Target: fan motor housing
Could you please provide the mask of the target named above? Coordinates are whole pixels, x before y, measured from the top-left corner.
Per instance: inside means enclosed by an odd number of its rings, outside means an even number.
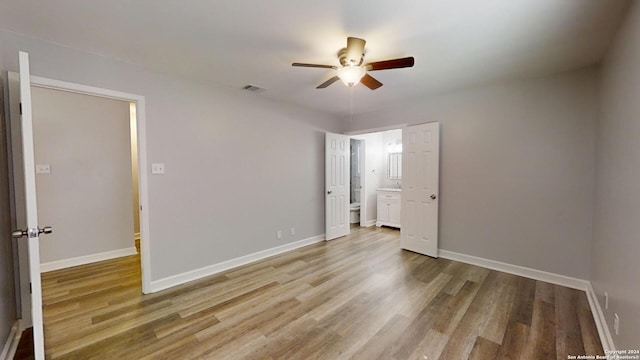
[[[364,55],[363,53],[359,60],[353,59],[347,59],[347,48],[343,48],[338,52],[338,56],[340,64],[343,66],[361,66],[364,60]]]

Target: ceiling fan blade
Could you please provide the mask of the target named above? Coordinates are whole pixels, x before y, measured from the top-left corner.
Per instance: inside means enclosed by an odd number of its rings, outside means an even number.
[[[372,90],[374,90],[382,86],[383,84],[368,74],[365,74],[363,78],[362,78],[360,82],[367,87]]]
[[[412,67],[414,64],[414,57],[404,57],[406,58],[401,58],[389,60],[368,63],[365,66],[368,71],[384,70],[397,68]]]
[[[299,67],[305,67],[320,68],[337,69],[337,66],[325,65],[316,64],[298,63],[292,63],[292,66]]]
[[[316,89],[322,89],[327,87],[335,82],[340,79],[336,76],[335,76],[316,87]]]
[[[367,42],[363,39],[352,37],[347,37],[347,44],[345,58],[347,64],[352,65],[360,65],[362,61],[364,53],[364,48],[366,43]]]

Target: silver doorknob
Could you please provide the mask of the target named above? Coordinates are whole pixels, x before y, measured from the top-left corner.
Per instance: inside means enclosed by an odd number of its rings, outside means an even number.
[[[12,232],[12,237],[15,238],[19,238],[23,236],[25,236],[29,233],[25,230],[16,230]]]
[[[12,237],[17,238],[19,238],[25,236],[32,238],[33,238],[40,234],[51,234],[53,230],[51,226],[45,226],[47,227],[37,229],[37,235],[36,233],[36,229],[16,230],[12,232]]]
[[[330,189],[328,192],[327,190],[327,194],[331,194],[332,192]]]
[[[46,226],[43,228],[39,228],[38,231],[39,234],[51,234],[53,230],[51,226]]]
[[[436,199],[436,195],[434,194],[433,194],[429,197],[433,200],[435,200]]]

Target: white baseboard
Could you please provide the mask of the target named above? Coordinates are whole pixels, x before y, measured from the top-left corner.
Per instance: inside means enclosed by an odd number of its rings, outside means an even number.
[[[133,247],[110,251],[83,256],[67,259],[50,262],[41,264],[41,272],[46,272],[92,263],[137,254],[137,250],[135,246]]]
[[[615,346],[613,342],[609,328],[594,290],[590,281],[566,276],[529,268],[501,262],[458,253],[445,250],[439,250],[439,255],[444,258],[487,268],[554,284],[585,291],[598,333],[604,350],[615,350]]]
[[[1,353],[0,354],[0,360],[9,360],[13,359],[21,338],[22,334],[20,330],[20,320],[18,319],[14,324],[9,333]]]
[[[155,292],[179,285],[208,276],[212,275],[237,267],[244,265],[305,246],[324,241],[326,235],[322,234],[317,236],[312,237],[291,243],[260,251],[233,259],[194,270],[168,277],[163,279],[157,280],[151,282],[151,293]]]
[[[439,256],[444,258],[474,265],[525,277],[554,284],[576,289],[581,290],[586,292],[590,282],[585,280],[566,276],[525,267],[483,258],[473,256],[445,250],[438,250]]]
[[[611,351],[616,350],[607,322],[595,292],[591,283],[589,283],[588,287],[586,292],[589,303],[600,338],[604,351]]]
[[[376,224],[376,220],[374,219],[375,220],[370,220],[365,222],[365,227],[370,227],[375,225]]]

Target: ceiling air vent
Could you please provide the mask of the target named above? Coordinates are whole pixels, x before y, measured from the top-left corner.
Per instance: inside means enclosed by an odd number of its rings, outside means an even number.
[[[243,86],[242,89],[253,93],[260,93],[265,91],[266,89],[258,87],[258,86],[248,84],[248,85]]]

